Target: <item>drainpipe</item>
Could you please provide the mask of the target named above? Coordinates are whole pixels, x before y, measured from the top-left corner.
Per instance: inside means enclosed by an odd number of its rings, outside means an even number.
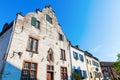
[[[3,67],[1,73],[1,77],[0,75],[1,79],[0,80],[2,80],[3,70],[4,72],[5,63],[7,60],[8,55],[10,48],[13,36],[15,29],[15,21],[13,21],[13,25],[12,28],[13,28],[11,33],[10,38],[6,52],[5,57],[3,63]]]
[[[72,80],[72,63],[71,52],[71,42],[69,40],[69,50],[70,60],[71,72],[71,80]]]

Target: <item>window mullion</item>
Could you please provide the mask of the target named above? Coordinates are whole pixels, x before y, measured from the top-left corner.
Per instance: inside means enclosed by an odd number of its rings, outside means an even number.
[[[31,52],[32,50],[33,52],[33,44],[34,46],[33,42],[34,44],[34,39],[32,37],[32,44],[31,42],[32,48]]]

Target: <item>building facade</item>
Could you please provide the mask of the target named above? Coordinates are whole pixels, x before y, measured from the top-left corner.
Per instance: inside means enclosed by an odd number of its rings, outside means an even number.
[[[102,80],[103,78],[102,74],[99,60],[90,53],[86,51],[85,50],[86,63],[88,71],[89,79],[90,80]]]
[[[74,72],[78,74],[79,75],[80,75],[81,80],[89,80],[88,72],[87,69],[86,65],[86,61],[84,53],[84,51],[80,50],[78,46],[75,46],[71,45],[70,48],[71,58],[71,62],[72,66],[71,69],[73,74]],[[71,77],[74,79],[74,76]]]
[[[14,21],[13,21],[12,25],[8,25],[8,24],[4,26],[5,30],[2,30],[5,32],[2,32],[0,39],[0,55],[3,55],[1,56],[0,57],[0,66],[2,77],[1,75],[2,80],[70,80],[71,70],[70,64],[69,49],[69,43],[66,38],[62,30],[61,31],[61,27],[58,22],[54,12],[51,7],[46,7],[41,11],[37,9],[36,12],[31,12],[24,16],[23,17],[21,13],[17,14],[17,19]]]
[[[117,73],[114,68],[113,65],[114,62],[100,62],[101,67],[103,75],[103,78],[106,79],[116,80],[120,80],[120,74]]]
[[[0,34],[0,80],[75,80],[73,77],[73,72],[79,74],[82,80],[94,80],[94,79],[98,80],[102,80],[102,75],[100,75],[101,71],[100,67],[99,60],[87,52],[82,50],[77,46],[73,46],[67,39],[59,24],[57,19],[53,10],[50,6],[46,6],[41,12],[38,8],[35,12],[31,12],[23,16],[22,13],[18,13],[16,19],[9,24],[7,22],[4,26],[1,33]]]

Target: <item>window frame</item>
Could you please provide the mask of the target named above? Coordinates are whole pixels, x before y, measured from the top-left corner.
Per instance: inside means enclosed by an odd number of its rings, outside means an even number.
[[[21,77],[20,77],[20,80],[24,80],[24,79],[21,78],[23,77],[23,71],[31,71],[29,73],[31,73],[32,71],[35,72],[35,80],[37,80],[38,63],[35,62],[27,61],[25,59],[22,65]],[[30,69],[26,69],[24,68],[25,63],[29,63],[30,64]],[[32,66],[32,64],[36,64],[36,69],[35,70],[34,69],[33,70],[31,66]],[[29,78],[28,79],[30,79],[30,74],[29,74]],[[26,80],[26,79],[25,80]]]
[[[39,39],[35,38],[36,37],[29,36],[28,39],[26,51],[32,52],[33,53],[37,53],[38,55],[38,51]],[[34,49],[34,43],[35,39],[37,42],[35,52]],[[32,39],[32,42],[30,44],[30,39]],[[29,48],[31,45],[32,49],[29,49]]]
[[[76,60],[80,59],[79,58],[79,56],[77,52],[73,51],[73,58]]]
[[[66,76],[66,80],[68,80],[68,72],[67,67],[65,67],[61,66],[60,69],[60,80],[65,80],[63,79],[65,78],[62,79],[62,75],[66,74],[67,78]],[[62,70],[66,69],[66,72],[63,71],[62,73],[61,69],[64,69]]]
[[[51,25],[53,23],[52,19],[47,13],[46,16],[46,21],[50,23]]]
[[[66,54],[64,49],[60,49],[60,59],[66,61]],[[63,52],[64,52],[64,53],[63,54]]]
[[[37,20],[36,17],[31,17],[31,25],[38,29],[40,29],[40,21]],[[39,25],[37,25],[38,22]],[[34,23],[33,21],[34,19]]]
[[[84,62],[84,58],[82,54],[79,54],[80,61]]]
[[[64,35],[60,33],[59,34],[59,39],[60,41],[64,41]]]

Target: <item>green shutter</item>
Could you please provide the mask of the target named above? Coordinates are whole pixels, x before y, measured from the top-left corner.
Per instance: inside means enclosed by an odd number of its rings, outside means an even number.
[[[46,16],[46,20],[52,24],[52,19],[47,13]]]
[[[31,19],[31,25],[36,26],[36,19],[37,18],[33,17]]]

